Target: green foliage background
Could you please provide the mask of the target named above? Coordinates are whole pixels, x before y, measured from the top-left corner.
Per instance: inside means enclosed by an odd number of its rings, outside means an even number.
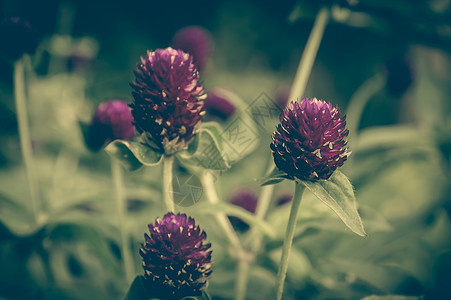
[[[263,92],[275,100],[278,90],[290,85],[319,5],[331,5],[332,1],[291,1],[277,3],[254,1],[157,3],[149,1],[90,2],[86,1],[61,2],[3,1],[1,16],[13,13],[25,15],[41,29],[43,39],[37,53],[27,66],[28,104],[42,211],[38,226],[33,225],[28,192],[17,133],[10,66],[2,61],[0,88],[0,299],[122,299],[133,280],[123,276],[109,158],[105,152],[91,153],[85,147],[79,121],[89,122],[96,104],[108,98],[131,98],[129,84],[136,63],[146,50],[167,47],[175,31],[186,25],[202,25],[211,31],[216,48],[209,65],[201,75],[207,90],[219,86],[231,89],[249,105]],[[380,87],[369,99],[359,124],[360,114],[348,114],[348,124],[355,124],[359,130],[350,134],[351,159],[341,169],[354,185],[359,209],[369,238],[354,236],[325,205],[306,192],[301,206],[283,299],[357,299],[373,295],[401,295],[431,299],[451,298],[448,285],[451,280],[451,201],[450,197],[451,93],[451,9],[448,1],[341,1],[332,11],[332,21],[328,26],[304,97],[322,98],[350,112],[352,108],[348,104],[354,93],[366,80],[375,76],[382,78]],[[147,224],[163,214],[160,165],[125,174],[128,211],[126,222],[137,275],[143,273],[138,252]],[[279,195],[293,192],[293,185],[285,182],[277,186],[267,222],[277,237],[266,237],[260,253],[252,267],[247,299],[271,299],[290,205],[274,206]],[[213,299],[233,299],[236,264],[228,251],[229,245],[212,217],[206,201],[202,199],[194,205],[178,209],[193,216],[206,231],[213,247],[214,271],[207,290]],[[258,130],[259,147],[219,176],[216,184],[222,200],[227,203],[234,191],[243,187],[259,192],[258,179],[263,177],[269,155],[270,136],[277,120],[272,119],[266,127]],[[391,57],[408,58],[413,69],[413,83],[402,96],[393,96],[386,90],[384,62]],[[67,67],[67,56],[76,51],[90,61],[86,69],[71,72]],[[249,241],[248,233],[241,236],[243,241]],[[400,114],[393,113],[400,106]]]

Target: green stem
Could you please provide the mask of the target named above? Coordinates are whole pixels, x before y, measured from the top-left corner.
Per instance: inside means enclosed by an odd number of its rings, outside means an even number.
[[[238,263],[236,281],[236,299],[245,299],[247,284],[248,271],[244,270],[249,268],[249,255],[245,252],[237,235],[225,213],[218,211],[215,215],[216,220],[221,227],[232,246],[233,254],[237,257]],[[207,199],[210,203],[215,204],[220,202],[214,183],[214,179],[211,173],[204,171],[200,178]],[[246,263],[248,267],[244,267]]]
[[[329,19],[330,14],[328,8],[325,7],[321,9],[316,17],[313,27],[302,55],[294,80],[290,93],[289,100],[296,99],[303,96],[317,53],[327,24]]]
[[[112,178],[115,189],[116,195],[117,213],[118,225],[120,234],[122,255],[123,255],[123,263],[125,272],[126,280],[131,281],[135,273],[133,264],[133,260],[128,243],[129,239],[129,234],[125,222],[125,215],[127,210],[126,203],[126,199],[122,168],[118,160],[111,158],[111,168]]]
[[[288,267],[290,253],[294,235],[296,224],[300,210],[300,205],[302,197],[303,192],[305,188],[304,185],[296,184],[295,195],[294,195],[289,218],[287,226],[283,245],[281,261],[280,261],[277,279],[276,285],[277,293],[277,300],[281,300],[283,292],[285,279]]]
[[[237,235],[225,213],[221,212],[217,212],[214,216],[221,227],[232,246],[236,251],[242,251],[241,243]],[[201,182],[207,199],[210,203],[215,204],[220,202],[219,198],[216,192],[216,189],[214,183],[214,179],[210,172],[204,172],[201,176]]]
[[[165,206],[168,212],[173,212],[175,211],[173,195],[173,185],[172,181],[173,171],[174,156],[165,156],[163,160],[163,195]]]
[[[250,269],[250,261],[248,260],[240,260],[238,265],[236,283],[236,296],[235,300],[245,300],[246,298],[247,287]]]
[[[38,190],[36,182],[36,176],[32,151],[32,143],[30,135],[27,110],[25,89],[24,66],[24,57],[16,62],[14,66],[14,93],[16,105],[16,109],[20,142],[26,174],[30,196],[32,211],[35,224],[39,223],[39,214],[38,207],[39,205]]]

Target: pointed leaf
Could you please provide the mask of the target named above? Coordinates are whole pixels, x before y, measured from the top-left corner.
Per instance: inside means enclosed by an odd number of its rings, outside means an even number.
[[[119,140],[115,140],[105,147],[105,151],[111,156],[116,158],[120,160],[121,162],[128,170],[133,171],[139,169],[142,165],[149,166],[156,166],[161,162],[162,158],[162,154],[155,151],[151,148],[139,142]]]
[[[195,144],[186,151],[180,152],[176,154],[181,163],[186,164],[189,166],[199,166],[205,169],[215,170],[219,170],[221,171],[226,170],[231,167],[225,158],[221,149],[222,141],[219,124],[212,122],[204,123],[192,144]]]
[[[276,167],[274,167],[272,171],[266,176],[265,177],[258,180],[258,183],[263,186],[268,185],[276,184],[281,182],[286,179],[290,179],[288,175],[284,172],[280,170]]]
[[[144,286],[144,277],[140,275],[140,276],[135,277],[135,278],[130,287],[124,299],[125,300],[146,300],[150,299],[150,297],[147,291]]]
[[[360,217],[356,207],[356,201],[352,185],[344,174],[336,170],[328,180],[322,180],[315,182],[296,180],[305,185],[318,199],[319,199],[335,212],[348,228],[358,235],[366,237],[367,235],[365,231]]]

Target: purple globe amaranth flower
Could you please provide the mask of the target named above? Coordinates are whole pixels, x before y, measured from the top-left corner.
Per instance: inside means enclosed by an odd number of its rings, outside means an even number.
[[[14,60],[18,60],[22,55],[26,53],[30,54],[34,53],[37,47],[38,43],[38,37],[37,33],[34,29],[30,24],[30,22],[20,17],[15,16],[2,19],[0,26],[0,51],[4,53],[8,59]]]
[[[100,150],[105,143],[117,139],[129,139],[135,137],[135,128],[133,124],[133,117],[126,101],[122,100],[109,100],[99,104],[96,110],[92,121],[88,128],[86,143],[89,149],[96,151]]]
[[[137,69],[135,72],[136,80],[132,83],[134,102],[130,105],[134,119],[137,131],[141,133],[148,145],[157,150],[169,155],[181,150],[186,149],[200,125],[204,104],[202,100],[206,97],[203,86],[198,82],[199,74],[193,62],[192,56],[180,50],[176,50],[170,47],[165,49],[158,49],[153,52],[148,52],[146,56],[141,58],[141,63],[137,65]]]
[[[190,296],[197,296],[201,294],[201,289],[205,287],[212,272],[211,253],[211,244],[205,244],[206,233],[200,230],[195,224],[194,219],[183,214],[178,214],[168,213],[161,219],[157,218],[154,224],[148,224],[150,235],[145,234],[145,243],[139,252],[143,260],[145,283],[146,288],[152,297],[164,300],[175,299],[179,299]]]
[[[235,192],[230,202],[234,205],[239,206],[252,213],[255,213],[257,205],[258,199],[257,195],[253,191],[244,189]],[[229,216],[229,219],[235,229],[239,231],[244,232],[249,229],[249,225],[245,222],[239,218],[234,216]]]
[[[346,149],[348,131],[346,127],[345,117],[340,119],[340,111],[332,106],[332,104],[315,98],[311,99],[303,98],[300,102],[294,101],[288,104],[280,117],[280,123],[273,134],[270,147],[273,153],[274,161],[277,167],[293,179],[297,178],[303,180],[315,181],[321,179],[328,179],[337,168],[343,165],[350,153]]]
[[[189,26],[183,28],[176,32],[173,38],[172,47],[182,50],[192,55],[194,62],[200,70],[203,70],[207,63],[210,57],[213,50],[213,40],[209,31],[199,26]]]
[[[215,116],[223,120],[226,120],[235,113],[236,109],[233,103],[228,100],[223,94],[219,88],[210,90],[206,99],[205,100],[205,109],[207,114]]]

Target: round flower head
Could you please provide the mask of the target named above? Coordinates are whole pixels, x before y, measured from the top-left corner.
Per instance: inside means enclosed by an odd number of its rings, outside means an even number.
[[[147,143],[152,147],[167,154],[172,154],[186,148],[196,132],[197,128],[200,124],[203,106],[203,101],[199,101],[205,98],[204,90],[198,81],[199,74],[190,55],[182,51],[170,48],[158,49],[153,52],[148,52],[146,56],[141,58],[141,62],[135,72],[136,80],[132,83],[134,102],[130,105],[134,119],[137,131],[143,135]]]
[[[252,213],[255,213],[257,205],[258,199],[254,192],[250,190],[245,189],[237,191],[232,198],[231,203],[237,206],[239,206]],[[249,229],[249,225],[245,222],[239,218],[230,215],[229,219],[235,229],[239,231],[244,232]]]
[[[202,231],[195,224],[195,220],[183,214],[178,214],[168,213],[161,219],[157,218],[154,224],[148,224],[150,235],[145,234],[145,244],[140,250],[140,254],[143,260],[145,283],[146,288],[151,296],[162,300],[179,299],[190,296],[197,296],[201,295],[201,289],[205,287],[208,279],[212,273],[211,252],[211,244],[204,244],[206,237],[206,233]]]
[[[207,113],[217,117],[221,119],[226,120],[235,113],[236,109],[234,105],[221,93],[214,90],[209,91],[208,96],[205,101],[205,109]]]
[[[127,102],[122,100],[110,100],[99,104],[96,110],[92,121],[89,127],[86,141],[88,148],[94,151],[98,151],[107,142],[117,139],[128,139],[133,138],[135,134],[134,131],[135,129],[132,123],[133,119],[130,109]]]
[[[201,71],[204,68],[211,54],[213,47],[213,41],[210,33],[205,29],[199,26],[189,26],[181,29],[174,35],[172,45],[175,49],[180,49],[192,55],[194,62]]]
[[[347,143],[346,138],[348,134],[345,118],[340,118],[340,111],[333,107],[331,103],[316,99],[309,99],[303,98],[300,103],[294,101],[288,104],[280,117],[280,123],[273,135],[270,147],[273,153],[274,161],[277,167],[293,179],[307,180],[314,181],[321,179],[328,179],[337,168],[343,165],[350,153],[345,146]]]
[[[1,43],[0,50],[2,52],[10,59],[14,60],[18,60],[22,55],[26,53],[31,54],[36,50],[38,43],[38,39],[36,31],[32,27],[29,22],[19,17],[10,17],[2,20],[0,24],[0,39]]]

